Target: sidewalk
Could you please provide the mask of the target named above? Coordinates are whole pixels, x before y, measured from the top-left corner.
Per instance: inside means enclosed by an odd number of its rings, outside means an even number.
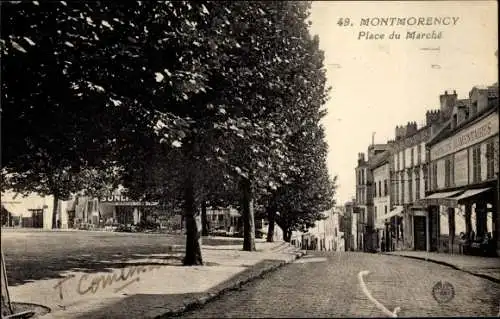
[[[284,242],[269,243],[256,241],[257,252],[246,252],[241,250],[241,245],[203,246],[204,266],[182,267],[179,258],[184,253],[169,253],[144,256],[144,259],[135,259],[129,262],[130,266],[123,268],[110,268],[108,272],[86,272],[73,271],[65,273],[62,279],[39,280],[18,286],[8,287],[12,302],[27,302],[42,305],[51,308],[51,313],[45,315],[40,318],[154,318],[175,315],[207,302],[228,290],[237,289],[243,284],[302,256],[303,252]]]
[[[464,255],[419,251],[395,251],[383,253],[385,254],[405,257],[429,261],[448,266],[495,282],[500,283],[500,258],[492,257],[484,257]]]

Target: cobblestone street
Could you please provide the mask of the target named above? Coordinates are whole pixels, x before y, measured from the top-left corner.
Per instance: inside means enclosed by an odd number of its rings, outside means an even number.
[[[198,310],[185,314],[186,318],[214,317],[385,317],[384,313],[375,306],[362,291],[358,277],[358,273],[365,270],[371,272],[363,278],[367,288],[374,298],[392,312],[397,307],[401,307],[397,315],[402,317],[415,316],[495,316],[499,313],[500,285],[448,267],[427,262],[398,257],[360,253],[343,252],[330,254],[324,253],[310,253],[302,259],[260,279],[243,286],[241,290],[231,292]],[[433,286],[440,281],[447,281],[453,285],[455,294],[453,299],[446,303],[439,303],[432,297]]]

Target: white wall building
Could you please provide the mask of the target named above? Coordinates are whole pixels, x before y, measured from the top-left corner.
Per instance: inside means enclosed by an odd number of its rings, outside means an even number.
[[[386,218],[391,210],[390,193],[390,152],[387,151],[374,160],[372,166],[374,181],[374,212],[376,235],[375,242],[377,243],[376,248],[378,250],[381,246],[381,240],[385,232],[385,223],[390,221],[390,218]]]
[[[345,251],[344,232],[341,232],[341,221],[342,216],[340,211],[333,209],[323,212],[323,214],[327,219],[317,221],[314,227],[309,228],[307,232],[300,232],[296,231],[292,232],[291,244],[297,247],[304,249],[324,251]]]
[[[24,221],[24,226],[48,229],[52,229],[52,216],[54,201],[53,196],[41,196],[35,193],[31,193],[26,196],[10,191],[1,192],[1,203],[12,215],[21,217]],[[61,228],[67,228],[68,220],[68,216],[65,212],[69,202],[67,201],[59,201],[59,212],[63,212],[62,216],[57,215],[57,219],[61,221]]]

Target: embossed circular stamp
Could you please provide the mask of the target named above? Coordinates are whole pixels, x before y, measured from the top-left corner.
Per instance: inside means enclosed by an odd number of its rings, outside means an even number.
[[[454,298],[455,294],[454,288],[452,284],[448,282],[444,281],[439,281],[433,286],[432,290],[432,294],[435,300],[439,303],[447,303],[449,302]]]

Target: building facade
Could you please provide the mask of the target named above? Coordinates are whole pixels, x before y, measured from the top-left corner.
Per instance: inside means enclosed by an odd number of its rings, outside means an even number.
[[[306,232],[292,231],[291,244],[306,250],[329,251],[345,251],[344,234],[340,227],[343,227],[343,223],[341,220],[341,213],[335,209],[331,209],[322,213],[325,218],[316,222],[314,227],[309,228]]]
[[[355,251],[359,249],[357,245],[358,241],[357,237],[358,235],[358,231],[357,227],[358,223],[358,214],[354,213],[354,201],[349,201],[344,204],[344,216],[345,226],[344,230],[345,236],[345,245],[346,251]]]
[[[387,250],[387,246],[390,242],[389,230],[389,226],[390,218],[384,218],[389,212],[391,207],[390,194],[390,151],[386,151],[373,160],[371,167],[373,173],[374,185],[373,183],[374,191],[374,213],[376,236],[376,250]],[[381,246],[385,244],[385,248]]]
[[[428,143],[428,154],[430,166],[430,188],[422,202],[426,206],[428,217],[427,229],[430,234],[427,249],[433,251],[458,252],[458,246],[457,233],[463,232],[471,243],[479,247],[485,243],[490,242],[498,249],[500,240],[498,235],[500,226],[498,210],[499,155],[498,85],[487,87],[474,87],[469,94],[469,99],[457,100],[445,127]],[[446,230],[443,235],[442,229]]]
[[[425,206],[421,204],[420,200],[425,197],[426,192],[429,188],[429,167],[426,146],[432,137],[442,130],[446,122],[450,117],[457,98],[456,91],[452,94],[444,93],[440,98],[440,109],[426,112],[426,121],[423,127],[418,128],[416,122],[411,122],[404,126],[396,126],[395,138],[393,145],[390,177],[391,183],[391,210],[388,216],[391,220],[389,225],[392,243],[395,250],[426,250],[427,235],[426,224],[427,211]],[[433,221],[432,227],[437,228],[437,221]]]
[[[358,223],[357,230],[361,233],[358,237],[358,241],[357,245],[364,251],[375,251],[377,248],[377,232],[375,227],[374,206],[374,192],[375,190],[372,167],[372,162],[377,161],[380,155],[391,148],[391,144],[376,144],[372,143],[368,148],[367,159],[365,159],[365,153],[358,153],[358,164],[355,170],[356,178],[356,197],[354,210],[358,215]]]

